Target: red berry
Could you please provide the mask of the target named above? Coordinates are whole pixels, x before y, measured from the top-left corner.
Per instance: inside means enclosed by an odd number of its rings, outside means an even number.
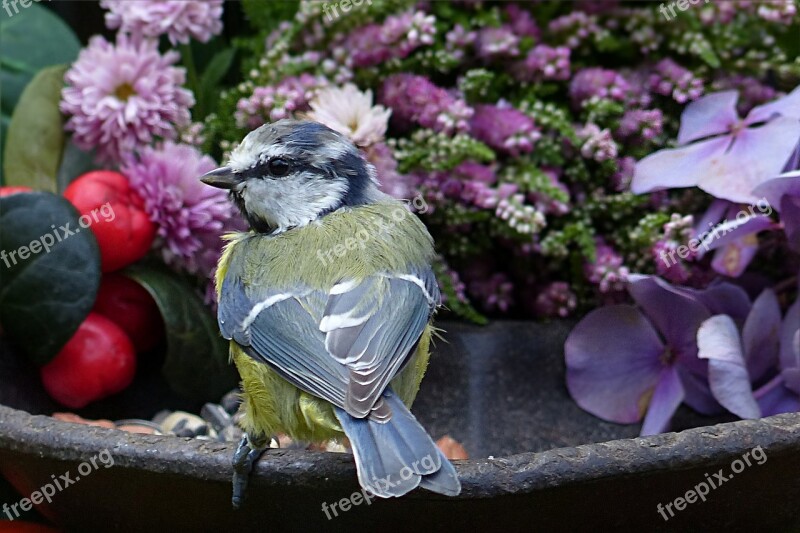
[[[131,187],[127,178],[118,172],[101,170],[89,172],[79,177],[66,188],[64,195],[77,209],[83,215],[81,227],[90,227],[96,238],[100,248],[102,272],[110,272],[120,269],[144,257],[150,249],[156,233],[156,226],[150,219],[144,209],[144,201]]]
[[[157,346],[164,336],[164,326],[158,307],[149,292],[138,283],[123,275],[116,273],[110,273],[103,276],[93,311],[100,314],[109,319],[122,328],[132,341],[137,352],[145,352]]]
[[[81,408],[92,402],[120,392],[129,386],[134,377],[136,366],[136,359],[133,345],[123,330],[107,318],[95,313],[90,313],[74,335],[51,362],[40,369],[44,387],[51,397],[67,407],[75,409]]]
[[[31,192],[34,190],[29,187],[21,186],[0,186],[0,197],[9,196],[13,194],[27,192]]]

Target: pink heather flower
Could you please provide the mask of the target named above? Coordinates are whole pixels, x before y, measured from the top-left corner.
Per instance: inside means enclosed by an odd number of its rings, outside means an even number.
[[[149,145],[156,138],[175,139],[177,128],[188,126],[190,119],[189,109],[195,102],[191,92],[181,87],[185,80],[184,69],[172,66],[180,57],[175,51],[160,55],[155,41],[136,42],[120,33],[115,46],[100,36],[93,37],[65,75],[66,86],[62,92],[61,111],[70,117],[64,129],[73,132],[74,143],[83,150],[97,149],[98,157],[104,161],[117,162],[138,147]]]
[[[683,260],[693,260],[697,254],[697,250],[685,249],[682,258],[677,252],[679,247],[687,245],[694,236],[694,219],[692,215],[684,216],[673,213],[669,222],[665,223],[663,228],[664,232],[662,237],[654,245],[651,252],[656,265],[657,274],[675,283],[685,283],[692,274]]]
[[[636,162],[635,158],[628,156],[626,156],[619,159],[617,163],[617,172],[612,177],[612,185],[614,189],[619,192],[629,191],[631,182],[635,172]]]
[[[476,52],[479,57],[485,60],[488,60],[499,57],[515,57],[519,55],[519,39],[508,26],[502,26],[500,27],[485,27],[479,30],[475,44]]]
[[[371,67],[385,62],[394,57],[394,53],[391,47],[386,45],[381,41],[382,37],[382,26],[379,24],[370,24],[349,33],[343,48],[349,52],[348,65],[352,68],[360,68]]]
[[[537,234],[548,224],[543,214],[533,206],[525,203],[525,197],[521,194],[516,194],[500,200],[497,205],[495,216],[504,221],[513,229],[517,232],[523,234]]]
[[[585,140],[580,150],[581,154],[584,158],[602,162],[611,159],[616,158],[618,153],[618,147],[611,134],[608,129],[600,129],[595,123],[590,123],[576,132],[580,138]]]
[[[601,30],[597,23],[597,18],[582,11],[574,11],[571,13],[552,20],[548,25],[548,29],[554,34],[559,37],[559,42],[564,42],[569,48],[574,49],[591,36],[600,32]]]
[[[351,55],[348,59],[348,66],[352,68],[360,68],[374,66],[393,58],[404,58],[421,46],[433,44],[436,31],[435,26],[435,17],[420,11],[408,11],[397,15],[387,17],[383,24],[370,24],[350,32],[344,43],[344,48]]]
[[[535,143],[541,136],[532,119],[527,115],[512,107],[503,107],[495,105],[480,105],[475,108],[475,112],[470,123],[470,132],[472,136],[494,149],[516,157],[522,154],[531,152]]]
[[[765,21],[779,23],[783,25],[791,25],[794,21],[797,14],[797,7],[794,0],[766,0],[759,4],[757,11],[757,15]]]
[[[556,80],[561,81],[568,80],[570,76],[570,58],[571,50],[566,47],[558,47],[554,48],[546,45],[538,45],[529,51],[525,59],[519,62],[514,66],[513,71],[516,77],[521,80],[530,82]]]
[[[472,281],[469,286],[470,292],[482,305],[486,311],[498,310],[504,313],[508,311],[512,306],[514,302],[513,296],[514,288],[512,283],[507,275],[503,273],[495,273],[487,279],[483,279]]]
[[[435,24],[436,18],[421,11],[408,11],[399,15],[387,17],[383,25],[381,35],[381,43],[396,48],[396,57],[402,58],[406,57],[413,51],[421,46],[433,44],[436,31]]]
[[[205,125],[201,122],[194,122],[180,132],[180,142],[183,144],[187,144],[200,147],[206,140],[205,133]]]
[[[544,214],[563,215],[569,212],[570,207],[567,203],[552,197],[545,193],[537,191],[528,194],[528,199],[532,202],[536,209]],[[544,174],[548,179],[551,186],[561,190],[568,199],[570,195],[569,190],[563,183],[559,181],[559,170],[547,167],[541,169]]]
[[[240,99],[237,103],[237,109],[234,116],[238,127],[254,129],[264,124],[293,116],[293,113],[310,110],[309,104],[319,89],[328,86],[328,81],[323,77],[304,73],[299,76],[286,78],[276,85],[256,87],[250,97]]]
[[[425,77],[409,74],[397,74],[388,77],[384,82],[380,95],[380,101],[386,106],[392,109],[392,122],[403,128],[407,128],[416,123],[423,127],[450,134],[466,131],[469,127],[469,121],[474,111],[461,99],[455,97],[445,90],[436,86]]]
[[[600,238],[597,238],[596,257],[594,262],[587,262],[584,266],[584,272],[588,280],[593,284],[597,285],[601,293],[617,292],[625,289],[625,283],[628,281],[629,269],[623,265],[623,261],[622,256]]]
[[[621,119],[619,128],[616,133],[622,138],[649,141],[662,133],[663,127],[663,114],[661,110],[657,109],[650,110],[637,109],[626,112]]]
[[[129,179],[132,186],[144,200],[147,213],[158,226],[158,245],[165,263],[179,270],[205,277],[211,276],[223,247],[221,237],[225,232],[244,229],[244,224],[224,191],[204,185],[197,178],[217,166],[214,160],[191,146],[176,144],[168,141],[156,148],[148,147],[141,150],[138,155],[128,157],[120,169]]]
[[[135,37],[157,38],[165,33],[173,45],[178,43],[187,44],[191,38],[205,43],[222,31],[221,17],[223,10],[223,0],[100,0],[101,7],[110,11],[104,16],[108,29],[118,29]]]
[[[387,194],[399,199],[408,199],[413,195],[411,177],[399,173],[397,169],[398,165],[390,148],[382,142],[373,144],[365,149],[365,157],[375,168],[377,173],[377,177],[380,184],[380,189]]]
[[[583,103],[590,98],[594,97],[624,102],[631,87],[623,76],[614,71],[597,67],[583,69],[577,73],[571,82],[569,91],[571,100],[575,109],[580,109]]]
[[[526,37],[531,37],[538,40],[541,33],[537,25],[530,12],[521,8],[518,4],[513,3],[505,6],[505,13],[509,21],[510,27],[514,34],[521,38]]]
[[[466,292],[466,287],[464,283],[457,272],[446,265],[445,270],[446,274],[450,279],[451,284],[455,293],[456,299],[458,302],[465,303],[467,302]],[[442,304],[447,304],[447,295],[442,291]]]
[[[543,288],[537,297],[534,306],[535,311],[539,316],[552,318],[559,317],[563,318],[568,317],[577,306],[577,297],[567,282],[557,281],[549,284]]]
[[[703,81],[699,78],[695,77],[690,70],[683,68],[671,59],[665,58],[658,63],[655,67],[655,72],[651,74],[649,82],[651,90],[655,93],[671,97],[678,103],[682,104],[698,98],[703,95],[704,91]]]
[[[464,58],[465,54],[465,49],[471,46],[475,41],[477,34],[475,31],[468,31],[460,24],[456,24],[452,30],[446,34],[446,50],[451,53],[456,60],[460,60]]]
[[[629,107],[647,108],[651,105],[653,98],[649,84],[650,78],[650,74],[649,70],[643,68],[638,70],[620,72],[628,85],[628,89],[625,101],[625,105]]]

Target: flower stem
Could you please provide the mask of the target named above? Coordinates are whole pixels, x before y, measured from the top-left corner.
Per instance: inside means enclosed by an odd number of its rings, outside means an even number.
[[[199,83],[197,72],[190,44],[181,44],[181,55],[183,64],[187,70],[188,80],[187,86],[194,94],[196,102],[196,111],[198,111],[198,116],[202,116],[202,102],[200,102]]]
[[[782,375],[778,374],[773,378],[765,384],[752,393],[755,399],[759,399],[777,387],[781,385],[784,381]]]
[[[797,286],[798,279],[797,276],[793,276],[780,282],[775,285],[774,290],[777,293],[779,293]]]

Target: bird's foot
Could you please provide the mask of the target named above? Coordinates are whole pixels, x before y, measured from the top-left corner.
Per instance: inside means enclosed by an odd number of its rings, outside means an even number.
[[[255,463],[261,455],[269,446],[269,440],[263,436],[250,437],[247,433],[242,438],[236,451],[234,454],[232,463],[233,467],[233,477],[232,482],[233,486],[232,503],[234,509],[238,509],[244,500],[246,492],[250,474]]]

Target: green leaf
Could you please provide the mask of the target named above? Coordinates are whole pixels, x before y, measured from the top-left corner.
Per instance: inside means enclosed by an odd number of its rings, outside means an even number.
[[[101,277],[99,250],[92,232],[78,225],[78,212],[66,199],[50,193],[35,192],[18,194],[0,198],[0,324],[7,335],[37,364],[46,364],[71,337],[92,308]],[[74,233],[70,235],[62,227]]]
[[[232,65],[236,50],[233,48],[229,48],[216,53],[212,58],[206,67],[200,79],[198,93],[198,101],[196,109],[199,118],[203,118],[212,109],[211,105],[218,97],[220,83]]]
[[[194,400],[211,400],[220,397],[236,386],[237,374],[229,362],[228,342],[221,337],[216,321],[199,296],[185,280],[173,272],[134,264],[122,273],[141,284],[153,297],[161,312],[165,324],[167,340],[167,353],[162,372],[170,385],[177,393]]]
[[[268,1],[260,0],[243,0],[242,5],[246,18],[254,28],[267,32],[275,28],[284,20],[291,20],[298,10],[300,4],[299,0]]]
[[[2,43],[0,50],[0,84],[2,91],[0,98],[0,110],[11,115],[23,90],[38,71],[48,66],[69,63],[75,60],[80,49],[80,42],[68,25],[50,10],[34,3],[27,8],[19,7],[19,12],[10,17],[4,9],[0,11],[0,39]],[[14,8],[11,2],[9,8],[13,12]]]
[[[56,178],[58,191],[63,192],[66,187],[79,176],[89,171],[99,169],[95,162],[94,152],[86,152],[80,149],[70,140],[66,144]]]
[[[65,140],[62,116],[59,110],[60,97],[66,65],[44,68],[25,89],[12,116],[3,158],[4,180],[6,185],[28,186],[38,190],[56,191],[56,177],[64,148]]]

